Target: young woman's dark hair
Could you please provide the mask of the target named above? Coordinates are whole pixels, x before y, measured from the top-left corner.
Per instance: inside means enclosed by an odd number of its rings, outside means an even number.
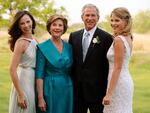
[[[34,30],[36,25],[35,21],[32,15],[27,11],[18,11],[15,16],[13,21],[9,29],[8,28],[8,33],[10,36],[10,40],[9,38],[8,42],[10,45],[10,50],[13,51],[14,51],[14,47],[17,40],[22,34],[22,32],[20,28],[19,27],[19,22],[21,18],[25,15],[28,15],[31,19],[33,24],[32,27],[32,34],[34,34]]]

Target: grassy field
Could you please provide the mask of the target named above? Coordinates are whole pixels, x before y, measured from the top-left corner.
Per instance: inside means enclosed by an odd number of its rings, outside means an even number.
[[[134,92],[133,105],[133,109],[134,113],[150,113],[150,75],[150,51],[149,47],[150,43],[150,34],[141,35],[139,34],[134,34],[134,44],[133,55],[130,64],[130,69],[134,83],[135,88]],[[8,69],[11,56],[11,53],[8,48],[7,39],[7,35],[4,33],[0,32],[0,113],[8,113],[9,100],[9,96],[11,85],[11,83]]]

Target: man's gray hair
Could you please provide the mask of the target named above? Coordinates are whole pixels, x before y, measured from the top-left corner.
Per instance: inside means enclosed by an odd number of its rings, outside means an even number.
[[[84,14],[84,10],[87,8],[95,8],[96,10],[97,16],[99,16],[99,10],[96,5],[92,4],[87,4],[83,6],[82,11],[82,16]]]

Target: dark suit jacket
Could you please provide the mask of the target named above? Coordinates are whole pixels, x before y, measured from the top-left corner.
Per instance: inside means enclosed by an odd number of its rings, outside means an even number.
[[[109,48],[112,43],[112,36],[106,32],[98,28],[97,28],[94,34],[92,39],[98,36],[100,41],[100,43],[95,44],[91,41],[86,57],[84,62],[83,63],[82,44],[82,38],[84,30],[83,29],[75,32],[71,33],[69,38],[69,42],[72,46],[73,50],[73,59],[72,76],[74,85],[74,89],[75,95],[81,94],[85,100],[85,101],[89,102],[93,102],[102,101],[103,98],[106,92],[107,85],[108,69],[108,61],[106,57],[107,52]]]

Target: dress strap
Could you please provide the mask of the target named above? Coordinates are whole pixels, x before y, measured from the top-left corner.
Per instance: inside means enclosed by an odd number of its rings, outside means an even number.
[[[34,39],[24,38],[20,38],[17,40],[25,40],[29,41],[31,45],[35,46],[36,49],[36,45],[39,43]]]
[[[33,44],[36,48],[37,43],[38,44],[37,40],[33,39],[31,40],[31,44]]]
[[[17,40],[26,40],[31,42],[33,39],[24,38],[20,38]]]
[[[131,56],[131,49],[128,42],[127,41],[124,36],[120,35],[118,37],[122,40],[126,49],[129,53]]]

